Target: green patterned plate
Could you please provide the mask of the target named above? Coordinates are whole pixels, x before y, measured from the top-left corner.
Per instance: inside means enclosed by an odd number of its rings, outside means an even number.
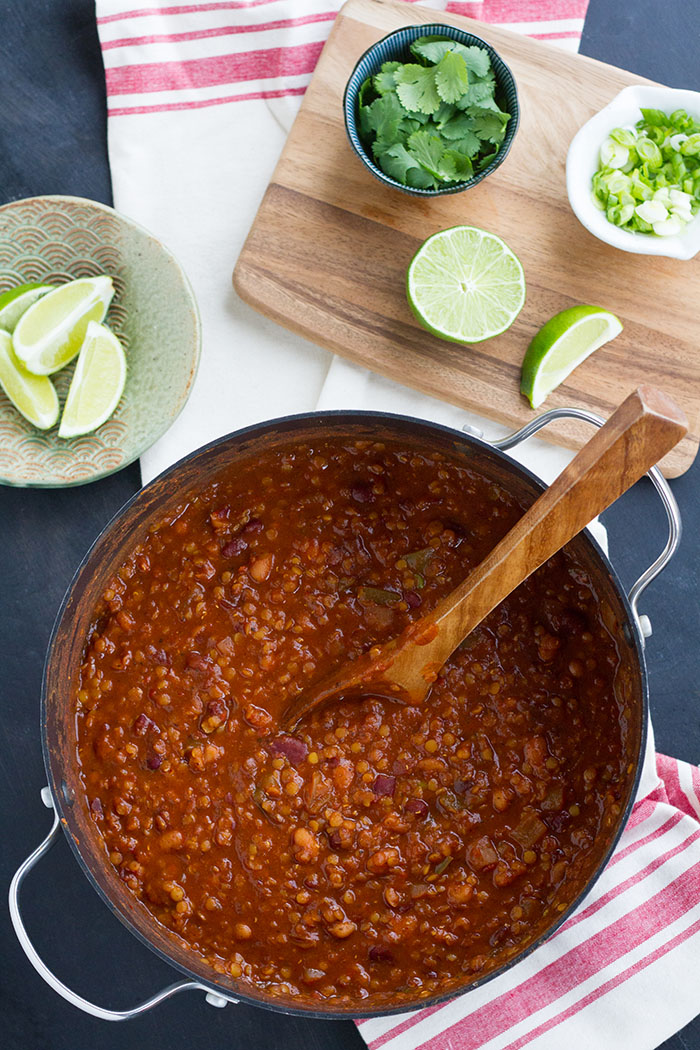
[[[0,388],[0,483],[18,486],[56,487],[83,484],[110,474],[130,464],[166,431],[185,405],[197,372],[201,337],[198,310],[190,283],[173,255],[144,229],[107,206],[85,199],[59,196],[47,196],[16,201],[0,207],[0,293],[18,284],[39,281],[57,284],[106,272],[114,278],[115,294],[106,319],[126,349],[128,372],[124,393],[113,417],[92,434],[65,441],[57,437],[58,425],[47,432],[38,431],[17,412]],[[74,363],[52,377],[63,405],[73,371]]]

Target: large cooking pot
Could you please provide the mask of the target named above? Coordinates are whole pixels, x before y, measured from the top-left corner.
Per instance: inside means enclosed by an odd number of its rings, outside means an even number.
[[[370,412],[333,412],[293,416],[250,427],[216,441],[180,461],[136,494],[107,526],[84,558],[61,605],[51,638],[44,675],[41,720],[44,759],[50,785],[41,792],[45,804],[54,810],[54,823],[47,837],[17,871],[10,889],[10,912],[17,935],[33,967],[61,996],[88,1013],[106,1020],[124,1020],[138,1015],[180,991],[201,989],[211,1004],[219,1007],[240,1000],[284,1012],[327,1017],[367,1016],[390,1012],[385,1006],[369,1011],[345,1006],[320,1009],[268,997],[264,991],[241,990],[234,978],[217,974],[169,930],[157,922],[116,875],[89,814],[79,776],[76,752],[76,722],[72,696],[86,637],[98,600],[107,582],[153,521],[165,517],[189,490],[205,487],[223,469],[279,445],[336,436],[419,441],[464,461],[473,470],[505,488],[525,505],[535,500],[545,486],[534,476],[503,453],[558,418],[572,417],[600,426],[604,420],[584,411],[558,409],[545,414],[511,436],[490,445],[476,436],[408,417]],[[98,1007],[69,990],[42,962],[27,935],[17,902],[23,878],[57,839],[63,829],[85,874],[113,912],[140,940],[187,977],[130,1010],[118,1011]],[[623,690],[631,710],[629,751],[635,771],[607,848],[577,899],[548,928],[543,935],[498,969],[479,980],[464,980],[471,989],[499,975],[550,936],[580,903],[608,861],[631,810],[643,762],[648,710],[648,688],[643,639],[650,631],[646,618],[638,615],[637,604],[644,587],[663,569],[678,545],[681,525],[675,500],[657,467],[649,475],[662,499],[669,518],[670,534],[664,551],[626,595],[609,561],[585,532],[572,541],[570,548],[591,576],[608,625],[616,637],[621,660],[616,688]],[[433,1004],[440,997],[411,1004],[403,998],[399,1010]]]

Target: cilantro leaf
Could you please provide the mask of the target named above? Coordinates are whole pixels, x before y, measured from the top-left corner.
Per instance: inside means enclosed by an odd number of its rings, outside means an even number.
[[[457,41],[436,36],[421,36],[412,43],[410,49],[414,55],[423,59],[428,62],[435,64],[439,63],[445,54],[454,50],[460,46]]]
[[[374,131],[377,139],[389,142],[395,142],[399,136],[399,129],[405,113],[395,93],[393,92],[378,97],[369,107],[364,107],[363,120],[363,130],[366,125],[367,132]]]
[[[457,111],[455,105],[443,102],[438,110],[430,118],[440,131],[447,125]]]
[[[491,69],[491,61],[488,52],[484,49],[475,45],[467,47],[461,47],[459,52],[464,60],[469,74],[473,74],[478,77],[485,77]]]
[[[435,68],[435,83],[439,96],[444,102],[455,103],[463,96],[468,86],[468,78],[467,69],[463,57],[453,51],[449,51],[443,57]]]
[[[492,73],[486,77],[482,78],[471,77],[467,90],[456,105],[461,109],[466,109],[472,105],[483,103],[486,99],[492,99],[494,95],[496,87],[496,83]]]
[[[375,158],[384,172],[401,183],[407,184],[407,173],[411,168],[418,169],[417,161],[402,143],[395,143],[387,148],[377,141],[373,147]]]
[[[441,100],[435,82],[435,68],[422,66],[415,64],[406,64],[394,74],[397,86],[396,90],[399,100],[406,110],[430,114],[438,110]]]
[[[475,166],[475,170],[479,172],[486,168],[491,161],[496,157],[498,152],[498,147],[496,149],[485,155],[480,158],[478,162]]]
[[[481,140],[490,142],[499,146],[505,135],[505,130],[509,115],[495,109],[480,106],[470,108],[469,112],[473,131]]]
[[[362,108],[368,104],[365,100],[367,94],[372,91],[372,85],[371,78],[367,78],[362,84],[358,93],[358,106],[361,113]]]
[[[444,138],[451,141],[468,137],[473,136],[475,144],[475,152],[479,147],[479,140],[477,136],[474,136],[472,125],[472,118],[466,113],[460,113],[458,112],[440,128],[441,133]]]
[[[379,94],[384,94],[395,90],[396,84],[394,75],[397,70],[401,68],[401,63],[397,62],[385,62],[382,66],[380,72],[373,77],[372,82],[375,89]]]
[[[410,169],[407,173],[407,184],[413,188],[435,188],[441,183],[434,176],[419,166]]]
[[[440,163],[440,169],[443,177],[450,181],[463,181],[472,177],[473,173],[473,166],[470,157],[454,149],[450,149],[445,151]]]
[[[440,163],[444,150],[442,140],[437,136],[427,131],[419,131],[411,135],[408,141],[408,146],[411,153],[424,169],[437,178],[441,178],[440,171]]]
[[[491,71],[491,61],[488,52],[483,48],[476,45],[466,46],[455,40],[447,39],[434,36],[424,36],[416,39],[411,46],[411,51],[417,56],[430,63],[437,64],[449,53],[459,54],[464,60],[469,74],[473,74],[477,77],[484,77]]]

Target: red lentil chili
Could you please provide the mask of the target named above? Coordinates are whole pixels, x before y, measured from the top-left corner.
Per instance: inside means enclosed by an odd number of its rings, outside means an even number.
[[[530,943],[574,900],[604,849],[630,784],[624,741],[628,714],[612,686],[619,659],[588,576],[567,551],[558,555],[498,607],[447,663],[425,706],[409,707],[371,699],[334,705],[311,716],[290,735],[278,730],[278,715],[291,697],[342,660],[400,632],[417,612],[425,612],[476,565],[523,512],[511,496],[447,456],[411,447],[334,439],[265,453],[254,463],[237,465],[150,530],[106,587],[86,644],[77,693],[79,762],[88,803],[115,870],[148,910],[213,967],[267,993],[307,1001],[371,1005],[430,996],[489,972]]]

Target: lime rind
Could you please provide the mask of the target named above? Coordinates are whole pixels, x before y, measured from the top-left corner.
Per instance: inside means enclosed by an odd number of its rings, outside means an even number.
[[[528,399],[533,408],[539,407],[553,389],[560,385],[573,371],[595,351],[617,336],[622,330],[622,324],[615,315],[600,307],[589,305],[578,305],[562,311],[549,320],[532,339],[523,361],[521,383],[521,391]]]
[[[59,414],[59,400],[55,389],[50,379],[44,376],[37,376],[27,371],[17,359],[13,351],[11,336],[6,331],[0,331],[0,386],[14,406],[24,418],[39,429],[47,430],[57,422]]]
[[[525,284],[523,270],[519,260],[501,238],[475,227],[458,226],[436,233],[426,240],[412,260],[407,272],[407,298],[414,313],[421,324],[439,338],[460,343],[476,343],[495,336],[509,328],[522,308],[525,298]]]
[[[105,275],[92,278],[84,278],[59,286],[33,304],[20,318],[13,334],[13,346],[17,357],[28,370],[39,375],[49,375],[66,366],[79,352],[84,340],[88,324],[92,321],[101,322],[105,316],[114,293],[112,279]]]
[[[125,386],[127,366],[123,348],[114,333],[104,325],[91,321],[88,325],[66,401],[58,433],[58,437],[66,439],[91,433],[109,419],[117,408]]]
[[[52,285],[35,282],[20,285],[10,289],[0,295],[0,329],[12,333],[21,317],[38,299],[52,290]]]

